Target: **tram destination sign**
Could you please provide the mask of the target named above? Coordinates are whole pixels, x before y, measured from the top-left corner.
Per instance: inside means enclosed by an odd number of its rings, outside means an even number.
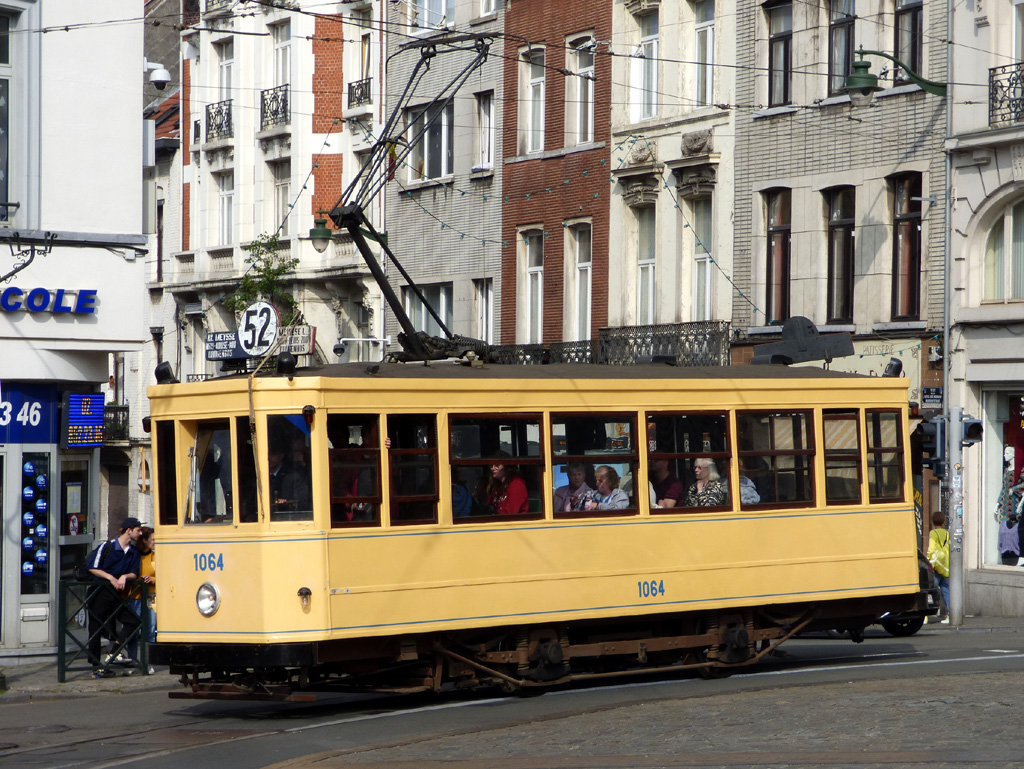
[[[242,360],[251,357],[241,346],[236,332],[214,332],[207,335],[205,346],[205,354],[206,360],[214,361],[233,360]],[[311,354],[315,346],[316,327],[308,325],[301,325],[293,327],[281,329],[280,334],[283,338],[277,352],[289,352],[294,355]]]

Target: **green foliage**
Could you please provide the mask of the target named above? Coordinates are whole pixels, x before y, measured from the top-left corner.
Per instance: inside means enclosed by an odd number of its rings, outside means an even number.
[[[256,301],[262,300],[273,304],[279,311],[282,325],[288,325],[294,320],[297,310],[297,303],[288,290],[287,275],[293,272],[300,261],[281,251],[278,236],[262,234],[241,248],[249,253],[245,260],[248,267],[232,294],[225,299],[224,304],[230,311],[238,313]]]

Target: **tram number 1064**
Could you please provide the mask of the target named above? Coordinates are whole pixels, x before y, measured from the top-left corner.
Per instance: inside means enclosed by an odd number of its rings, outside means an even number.
[[[645,581],[637,581],[638,597],[643,598],[654,598],[665,595],[664,580],[652,580]]]
[[[206,553],[193,554],[195,571],[209,571],[224,570],[223,554]]]

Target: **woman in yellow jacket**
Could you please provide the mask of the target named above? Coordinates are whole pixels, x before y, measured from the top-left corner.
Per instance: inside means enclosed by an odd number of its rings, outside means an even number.
[[[936,582],[940,589],[944,605],[942,609],[944,617],[948,616],[949,606],[949,532],[944,528],[946,520],[943,512],[937,511],[932,514],[932,523],[933,527],[929,534],[928,560],[932,564]]]

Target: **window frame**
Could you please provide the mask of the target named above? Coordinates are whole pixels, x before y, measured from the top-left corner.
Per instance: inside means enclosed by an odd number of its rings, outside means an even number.
[[[855,0],[832,0],[829,6],[828,75],[828,94],[832,96],[845,94],[846,78],[852,71],[855,41]],[[843,44],[842,60],[837,62],[837,43]]]
[[[436,283],[419,285],[418,288],[428,302],[432,302],[436,298],[431,294],[436,288],[437,294],[437,306],[431,305],[436,313],[441,317],[448,329],[452,330],[454,313],[453,307],[454,295],[454,286],[452,281],[444,281]],[[432,335],[437,336],[443,333],[435,320],[410,286],[402,286],[403,305],[409,318],[418,329]]]
[[[430,412],[410,414],[390,414],[385,416],[387,433],[392,445],[388,448],[388,474],[389,524],[393,526],[424,525],[433,525],[439,522],[441,477],[440,471],[437,421],[441,415],[436,412]],[[402,468],[401,457],[431,457],[434,486],[434,494],[397,494],[396,476]],[[430,421],[432,446],[420,448],[401,448],[396,445],[398,441],[392,434],[392,424],[408,418],[421,418]],[[433,502],[433,515],[428,518],[400,519],[395,515],[403,503],[417,503],[420,502]]]
[[[273,182],[274,220],[273,227],[279,236],[286,238],[289,234],[289,224],[291,209],[291,160],[283,160],[271,164],[271,171]]]
[[[714,78],[715,62],[714,58],[715,34],[715,0],[696,0],[693,4],[695,24],[695,46],[694,50],[695,70],[695,78],[694,107],[698,108],[708,106],[714,103]],[[711,7],[711,14],[709,19],[700,20],[699,6]]]
[[[553,510],[554,519],[566,519],[600,517],[627,517],[639,515],[641,495],[637,489],[635,480],[639,478],[639,451],[640,435],[637,431],[640,416],[634,411],[608,413],[598,416],[592,412],[582,413],[551,411],[550,416],[550,431],[549,440],[552,469],[557,465],[567,465],[576,462],[593,465],[595,470],[602,465],[610,466],[628,464],[634,481],[631,506],[623,509],[578,511],[563,511]],[[610,454],[556,454],[554,449],[556,421],[563,420],[589,418],[607,423],[629,423],[631,450]],[[555,489],[553,476],[550,491],[552,500]],[[646,486],[642,497],[648,497]]]
[[[571,243],[571,252],[573,256],[573,300],[572,305],[573,332],[572,336],[575,341],[591,340],[593,282],[592,223],[587,221],[574,223],[568,227]],[[586,249],[582,248],[584,232],[586,236]],[[585,260],[580,257],[585,249],[587,256]]]
[[[659,102],[658,96],[659,78],[660,17],[657,8],[639,18],[640,42],[634,58],[638,59],[638,75],[637,82],[638,88],[637,100],[638,119],[643,120],[657,117]],[[652,19],[654,26],[651,30]]]
[[[981,302],[985,304],[1003,304],[1024,301],[1024,200],[1019,199],[1005,205],[989,228],[984,245],[984,269]]]
[[[691,230],[693,241],[693,296],[692,317],[693,321],[707,321],[713,319],[713,271],[714,261],[712,256],[713,242],[714,201],[711,195],[691,199],[690,204],[693,220]],[[700,210],[706,205],[709,210],[703,215]]]
[[[656,322],[657,314],[657,215],[655,206],[644,206],[634,209],[637,221],[637,303],[636,307],[637,325],[651,325]]]
[[[287,20],[271,25],[271,30],[273,45],[274,87],[290,85],[291,73],[291,21]]]
[[[235,196],[234,171],[230,170],[214,174],[217,181],[218,201],[218,245],[224,247],[234,245],[234,200]],[[230,180],[230,188],[226,187]]]
[[[547,506],[544,495],[549,484],[545,478],[546,474],[548,448],[545,444],[544,416],[542,412],[511,413],[489,413],[453,412],[448,414],[447,430],[448,436],[447,452],[450,478],[455,479],[459,474],[454,468],[463,467],[484,467],[486,472],[495,462],[496,456],[483,456],[471,459],[456,458],[452,445],[454,433],[453,424],[454,420],[501,421],[520,421],[529,424],[536,423],[538,427],[538,452],[536,456],[515,456],[502,458],[510,461],[501,463],[539,468],[540,511],[512,514],[473,515],[462,517],[453,517],[453,522],[457,525],[463,524],[504,522],[508,523],[544,520]],[[528,494],[530,490],[527,484]]]
[[[853,323],[855,280],[856,205],[856,188],[852,186],[839,186],[822,191],[826,198],[827,220],[827,322],[841,324]],[[852,207],[848,212],[842,208],[844,195],[850,195]]]
[[[495,154],[494,148],[495,140],[494,109],[494,90],[479,93],[475,95],[476,103],[477,129],[477,161],[471,170],[478,171],[493,170]]]
[[[450,28],[454,26],[455,0],[410,0],[408,5],[409,23],[413,34],[427,34],[437,30]],[[436,23],[430,23],[431,14],[436,15],[440,13]],[[425,19],[425,23],[421,23],[421,19]],[[439,23],[444,20],[444,24]]]
[[[859,409],[853,408],[822,409],[822,448],[825,500],[826,506],[854,505],[861,504],[863,499],[864,481],[862,464],[861,413]],[[856,471],[856,484],[858,492],[856,498],[843,498],[829,499],[829,469],[849,469],[851,462]],[[828,424],[833,421],[852,421],[856,443],[856,449],[837,448],[830,449],[828,443],[829,435]]]
[[[791,2],[783,2],[766,8],[768,35],[768,107],[787,106],[791,101],[792,77],[792,41],[793,31]],[[775,31],[776,14],[788,11],[788,18],[780,20],[780,24],[788,24],[788,27]],[[781,67],[779,60],[781,55]]]
[[[454,174],[454,102],[450,101],[446,104],[437,103],[409,108],[406,112],[406,117],[409,140],[413,146],[409,158],[409,181],[414,183],[450,179]],[[430,175],[430,168],[435,159],[430,150],[435,131],[439,132],[437,139],[438,147],[434,152],[440,152],[437,175]]]
[[[685,463],[686,471],[682,474],[674,472],[683,489],[683,498],[673,507],[653,507],[650,511],[652,515],[677,514],[696,514],[732,511],[734,507],[731,479],[734,465],[732,458],[735,452],[731,439],[732,429],[732,408],[723,410],[687,410],[647,411],[645,415],[647,426],[647,463],[649,483],[653,483],[650,469],[653,461],[665,459],[678,471],[680,462]],[[659,418],[720,418],[723,422],[724,451],[706,450],[703,444],[694,450],[672,451],[659,450],[651,432],[652,421]],[[711,458],[720,469],[723,464],[727,469],[724,474],[719,469],[720,477],[727,487],[727,504],[714,506],[685,506],[685,498],[692,483],[687,483],[691,476],[695,479],[693,469],[696,461],[703,458]]]
[[[232,99],[233,79],[233,70],[235,61],[234,52],[234,41],[230,38],[213,43],[217,54],[217,83],[218,103]]]
[[[899,409],[867,408],[864,416],[866,440],[865,449],[867,472],[866,484],[869,504],[881,504],[905,501],[906,469],[903,429],[903,414]],[[885,469],[886,465],[877,461],[877,458],[888,453],[894,454],[899,475],[898,484],[899,494],[888,496],[872,493],[880,482],[875,480]],[[896,446],[875,446],[872,441],[880,432],[880,423],[871,417],[888,415],[895,416],[895,426]]]
[[[594,142],[594,78],[596,61],[595,50],[596,42],[590,35],[574,39],[568,43],[572,64],[570,87],[566,87],[566,98],[573,102],[572,107],[566,110],[571,119],[571,143],[576,145]],[[589,65],[583,64],[584,56],[589,56]]]
[[[734,410],[738,440],[735,452],[741,473],[746,467],[745,459],[761,457],[778,457],[782,456],[803,457],[804,467],[798,468],[795,458],[793,472],[795,477],[799,469],[804,473],[809,488],[806,500],[788,501],[779,501],[779,469],[773,460],[768,470],[771,474],[775,500],[769,502],[741,503],[741,510],[757,509],[807,508],[816,506],[817,479],[816,474],[817,450],[815,440],[815,415],[812,408],[790,411],[782,409],[738,409]],[[809,445],[801,449],[778,449],[774,445],[766,451],[753,449],[743,449],[739,437],[743,432],[740,418],[748,416],[791,419],[802,415],[805,419],[805,427],[803,432],[807,439]],[[770,440],[773,445],[775,441],[774,430],[769,429]]]
[[[493,277],[473,279],[476,321],[476,338],[488,343],[493,343],[494,337],[494,327],[493,308],[494,298]]]
[[[546,63],[545,49],[534,48],[525,50],[522,55],[522,68],[524,89],[523,108],[523,126],[522,130],[524,154],[542,152],[545,148]]]
[[[913,72],[923,75],[923,0],[895,0],[894,17],[894,55],[910,68]],[[912,82],[901,67],[894,67],[893,80],[895,85],[908,84]]]
[[[524,276],[526,305],[527,335],[526,344],[543,344],[544,294],[544,268],[545,248],[543,230],[531,229],[521,233],[524,243]],[[539,264],[534,264],[534,256],[539,252]]]
[[[790,287],[792,256],[791,252],[792,230],[792,190],[788,188],[777,188],[764,192],[766,211],[766,299],[765,306],[766,322],[786,321],[790,316]],[[773,222],[773,205],[778,205],[779,221]],[[781,221],[784,207],[785,221]]]
[[[890,176],[892,215],[892,246],[891,317],[893,321],[915,321],[920,319],[921,302],[923,210],[921,198],[923,186],[923,175],[917,171]],[[901,212],[900,207],[909,209]]]
[[[333,529],[346,528],[381,528],[383,524],[383,506],[384,494],[382,474],[382,442],[378,438],[376,447],[367,447],[362,445],[330,448],[325,442],[327,449],[327,483],[329,527]],[[375,469],[376,481],[376,494],[362,495],[334,495],[335,457],[343,460],[352,458],[344,465],[349,468],[358,467],[369,467]],[[347,429],[351,429],[351,425],[360,422],[373,425],[379,437],[381,427],[382,415],[378,413],[327,412],[326,417],[329,439],[331,423],[336,419],[348,423]],[[351,520],[335,516],[335,505],[351,505],[354,504],[376,505],[375,517],[370,520]],[[372,457],[366,458],[371,451]]]

